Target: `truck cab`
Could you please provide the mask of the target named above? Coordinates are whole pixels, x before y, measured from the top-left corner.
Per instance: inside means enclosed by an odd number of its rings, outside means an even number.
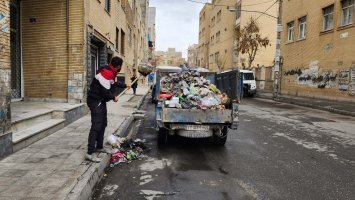
[[[256,94],[256,84],[254,72],[249,70],[240,70],[241,73],[243,78],[243,91],[245,96],[250,96],[254,97]]]

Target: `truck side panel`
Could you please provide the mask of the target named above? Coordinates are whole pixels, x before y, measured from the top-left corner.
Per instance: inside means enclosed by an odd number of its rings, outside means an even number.
[[[233,120],[232,117],[232,110],[210,110],[212,109],[204,110],[197,110],[185,109],[167,108],[163,108],[162,117],[162,121],[165,123],[169,122],[178,123],[185,123],[206,124],[231,124]]]
[[[232,99],[239,100],[242,95],[243,90],[242,77],[238,70],[235,70],[231,71],[223,73],[217,75],[216,79],[218,89],[227,94],[228,97]]]

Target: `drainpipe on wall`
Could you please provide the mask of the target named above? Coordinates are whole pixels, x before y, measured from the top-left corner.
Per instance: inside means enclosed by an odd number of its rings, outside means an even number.
[[[282,70],[281,53],[281,43],[282,23],[282,0],[278,0],[279,4],[278,18],[277,35],[276,47],[275,60],[275,64],[274,68],[275,74],[275,78],[273,88],[273,98],[276,99],[279,97],[281,88],[281,74]]]
[[[67,31],[66,31],[67,47],[67,71],[68,75],[67,73],[68,78],[67,83],[68,84],[67,89],[67,103],[69,103],[69,82],[70,72],[69,51],[70,50],[69,47],[69,0],[66,0],[66,27]]]

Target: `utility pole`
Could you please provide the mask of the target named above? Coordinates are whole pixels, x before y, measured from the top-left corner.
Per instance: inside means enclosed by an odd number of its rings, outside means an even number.
[[[279,6],[278,16],[277,35],[276,47],[275,60],[275,64],[274,68],[275,74],[275,78],[273,88],[273,98],[276,99],[280,96],[279,95],[281,88],[281,74],[282,70],[281,53],[281,43],[282,25],[282,6],[283,0],[278,0]]]

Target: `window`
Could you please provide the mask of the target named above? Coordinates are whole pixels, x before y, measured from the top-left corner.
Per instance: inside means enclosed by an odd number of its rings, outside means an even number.
[[[216,25],[215,24],[215,17],[213,17],[212,20],[212,26]]]
[[[219,30],[216,34],[216,42],[219,42],[220,40],[220,32]]]
[[[323,31],[327,31],[333,29],[333,21],[334,17],[333,19],[334,11],[334,5],[330,5],[332,6],[329,6],[325,8],[323,8]]]
[[[121,54],[124,55],[125,55],[125,33],[121,28]]]
[[[287,24],[288,32],[288,41],[291,42],[293,41],[294,25],[294,22],[291,22]]]
[[[219,52],[216,52],[215,55],[215,63],[217,63],[218,65],[219,59]]]
[[[217,21],[218,23],[221,19],[221,9],[217,14]]]
[[[303,17],[298,20],[299,24],[299,36],[298,34],[299,39],[304,39],[306,36],[306,17]]]
[[[119,30],[120,29],[116,28],[116,38],[115,43],[116,49],[118,52],[119,48]]]
[[[110,12],[111,4],[111,0],[105,0],[105,9],[109,14]]]
[[[348,25],[353,23],[354,9],[354,0],[343,0],[342,3],[342,26]]]
[[[241,16],[241,3],[240,1],[237,5],[236,14],[236,19],[238,20]]]

